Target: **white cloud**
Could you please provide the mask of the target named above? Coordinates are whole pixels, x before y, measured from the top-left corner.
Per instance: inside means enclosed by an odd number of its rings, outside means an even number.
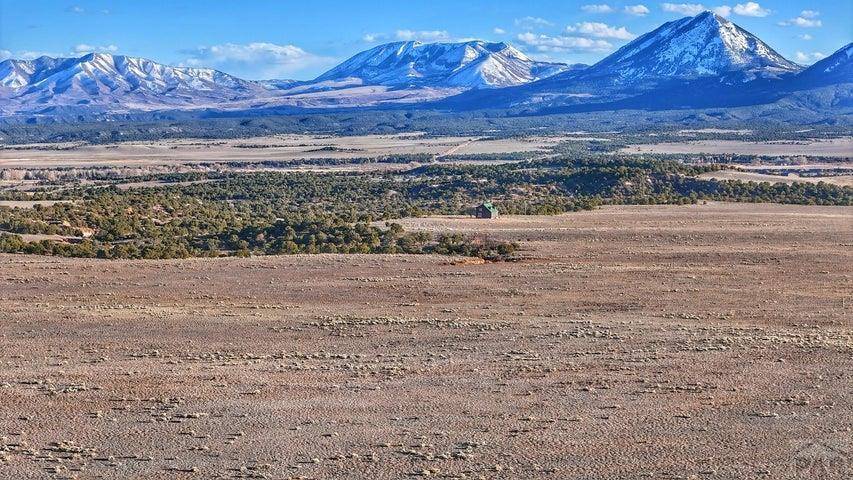
[[[527,29],[534,29],[538,28],[554,26],[553,23],[545,19],[538,17],[526,16],[528,17],[519,18],[514,21],[515,25]]]
[[[641,4],[635,5],[629,5],[624,7],[624,12],[630,15],[639,16],[644,16],[650,13],[650,11],[645,5]]]
[[[100,14],[105,15],[109,15],[113,12],[111,10],[107,9],[88,10],[80,5],[71,5],[66,8],[65,11],[70,13],[82,15],[84,14],[89,15],[95,15]]]
[[[801,17],[797,17],[787,22],[781,22],[786,26],[792,25],[804,28],[814,28],[822,26],[822,20],[815,20],[805,19]]]
[[[497,35],[503,35],[507,33],[504,29],[497,27],[496,26],[493,30],[493,33]]]
[[[768,9],[762,8],[759,3],[753,2],[748,2],[744,4],[737,4],[733,9],[734,13],[738,15],[744,16],[755,17],[764,17],[770,14],[772,12]]]
[[[409,41],[421,41],[426,42],[447,41],[451,39],[450,34],[446,31],[423,31],[401,30],[397,30],[395,35],[398,40]]]
[[[797,50],[795,57],[796,60],[801,63],[813,63],[824,58],[826,58],[826,54],[819,52],[805,53]]]
[[[706,10],[705,6],[701,4],[688,4],[684,3],[678,4],[668,3],[664,3],[660,5],[664,11],[669,12],[677,13],[689,16],[694,16]]]
[[[400,29],[390,34],[373,32],[362,35],[361,40],[366,43],[373,43],[393,40],[400,41],[418,41],[426,43],[437,42],[465,42],[479,39],[471,37],[457,37],[444,30],[420,30]],[[498,35],[507,34],[506,30],[495,26],[493,33]]]
[[[264,42],[255,42],[247,44],[237,44],[229,43],[218,45],[200,47],[189,52],[191,56],[184,61],[182,65],[193,66],[202,66],[216,68],[238,76],[249,78],[261,78],[266,79],[286,77],[304,70],[329,66],[335,62],[331,59],[313,54],[293,45],[280,45]]]
[[[388,37],[382,33],[367,33],[362,36],[362,41],[368,43],[373,43],[377,42],[382,41]]]
[[[95,46],[87,44],[82,43],[74,46],[73,51],[76,54],[93,53],[91,52],[104,53],[115,53],[118,51],[118,47],[112,44],[104,46]]]
[[[714,13],[722,17],[728,17],[730,16],[732,12],[732,8],[728,6],[724,5],[713,8],[712,10]]]
[[[683,3],[678,4],[670,3],[665,3],[661,4],[662,10],[668,12],[676,13],[688,16],[695,16],[705,11],[709,10],[722,17],[729,17],[732,13],[743,16],[758,17],[763,17],[769,15],[771,11],[762,7],[757,2],[747,2],[744,4],[738,4],[733,7],[726,5],[722,5],[714,7],[707,7],[703,4]]]
[[[807,41],[812,40],[813,38],[811,35],[807,34],[801,34],[797,36],[799,39]]]
[[[602,14],[607,13],[611,13],[615,11],[614,8],[607,4],[590,4],[581,6],[581,10],[587,13],[598,13]]]
[[[603,38],[625,40],[631,40],[637,36],[631,33],[624,27],[613,27],[604,23],[594,22],[582,22],[574,25],[566,27],[566,31],[570,33],[577,33],[598,38]]]
[[[779,26],[795,26],[803,28],[816,28],[822,26],[822,21],[817,18],[820,14],[819,12],[812,10],[804,10],[798,17],[785,21],[779,22]]]
[[[613,46],[608,41],[580,37],[568,36],[552,36],[537,34],[528,32],[517,35],[517,39],[521,42],[542,52],[603,52],[611,50]]]
[[[8,50],[2,49],[0,49],[0,61],[12,58],[12,52]]]

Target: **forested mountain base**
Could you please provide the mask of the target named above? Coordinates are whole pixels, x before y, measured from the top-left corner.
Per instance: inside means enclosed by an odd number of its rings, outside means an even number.
[[[758,141],[785,138],[790,139],[848,135],[853,125],[853,114],[843,112],[827,115],[807,114],[800,110],[790,112],[777,108],[773,114],[757,109],[763,114],[756,117],[755,107],[747,107],[748,113],[732,109],[726,110],[677,110],[654,112],[642,110],[620,111],[596,111],[568,114],[537,115],[522,111],[491,110],[463,113],[427,110],[365,110],[357,113],[347,112],[288,114],[261,111],[214,115],[207,118],[195,118],[188,113],[172,112],[168,114],[154,112],[142,118],[125,118],[111,116],[106,124],[104,118],[77,118],[69,122],[49,121],[43,124],[39,121],[17,123],[11,118],[0,118],[0,142],[6,145],[65,142],[84,142],[95,144],[135,141],[161,141],[167,139],[219,139],[248,138],[278,134],[301,134],[306,133],[350,136],[370,134],[407,134],[420,132],[436,136],[482,136],[487,131],[489,136],[554,135],[580,131],[593,132],[625,142],[683,140],[682,129],[733,129],[746,131],[733,134],[718,131],[695,134],[715,139],[728,138]]]

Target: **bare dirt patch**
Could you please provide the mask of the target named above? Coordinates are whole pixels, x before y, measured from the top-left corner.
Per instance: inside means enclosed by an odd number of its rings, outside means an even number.
[[[438,256],[333,255],[157,261],[101,261],[1,255],[0,269],[0,478],[490,478],[817,478],[807,468],[849,466],[830,456],[849,452],[853,412],[853,315],[853,208],[710,203],[690,206],[616,207],[555,217],[506,217],[493,221],[458,218],[409,219],[406,227],[470,232],[520,241],[525,248],[521,262],[469,264]]]
[[[49,200],[27,201],[18,201],[0,200],[0,207],[21,208],[26,209],[35,208],[36,205],[46,206],[50,206],[61,203],[70,203],[70,200]]]

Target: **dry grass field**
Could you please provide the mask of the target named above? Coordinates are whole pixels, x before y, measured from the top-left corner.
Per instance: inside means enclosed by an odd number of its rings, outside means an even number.
[[[526,251],[521,262],[476,264],[438,256],[308,256],[120,262],[0,255],[0,478],[303,478],[307,479],[488,478],[841,478],[850,471],[853,373],[853,208],[709,203],[692,206],[615,207],[555,217],[508,217],[489,222],[463,218],[431,218],[406,220],[407,228],[481,233],[521,242]]]
[[[280,161],[317,158],[340,158],[377,157],[386,155],[427,153],[439,156],[457,154],[494,154],[540,150],[564,140],[581,140],[586,137],[538,137],[519,139],[495,139],[471,137],[427,137],[416,134],[398,135],[331,136],[317,135],[280,135],[243,139],[219,140],[214,141],[193,139],[167,140],[152,142],[126,142],[100,145],[78,144],[54,144],[49,147],[42,144],[10,146],[0,150],[0,168],[46,168],[69,167],[182,165],[203,162],[256,162],[268,160]]]
[[[207,479],[255,478],[350,479],[460,478],[510,479],[765,478],[841,478],[850,473],[851,429],[853,425],[853,208],[714,203],[690,206],[615,207],[555,217],[506,217],[493,222],[459,218],[410,219],[406,228],[483,233],[520,242],[524,248],[521,262],[476,264],[439,256],[328,255],[159,261],[104,261],[4,255],[0,266],[0,478]]]
[[[776,156],[823,156],[853,158],[853,137],[843,137],[824,140],[804,141],[790,141],[786,140],[762,142],[755,142],[732,140],[709,140],[633,145],[623,149],[622,153],[705,154],[730,154]]]
[[[28,201],[20,201],[0,200],[0,207],[5,207],[27,209],[35,208],[38,205],[45,206],[49,206],[54,205],[60,203],[66,203],[70,201],[56,200],[50,200]]]

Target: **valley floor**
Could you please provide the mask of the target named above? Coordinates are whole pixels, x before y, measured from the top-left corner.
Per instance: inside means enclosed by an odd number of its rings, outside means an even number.
[[[248,163],[268,161],[282,162],[309,159],[348,159],[402,155],[426,154],[438,157],[457,155],[500,154],[518,152],[538,152],[565,140],[585,140],[586,136],[546,137],[534,137],[514,139],[499,139],[472,137],[428,137],[421,134],[393,135],[332,136],[326,135],[277,135],[244,139],[202,140],[198,139],[162,140],[154,142],[125,142],[102,145],[93,145],[72,143],[47,145],[43,144],[16,145],[0,149],[0,168],[23,169],[106,167],[131,167],[176,166],[203,163]],[[366,168],[378,168],[375,164]]]
[[[744,155],[787,156],[840,157],[849,159],[853,154],[853,137],[841,137],[832,139],[808,141],[794,141],[786,140],[755,142],[730,140],[719,140],[687,141],[675,143],[655,143],[629,146],[622,149],[620,153],[644,154],[656,153],[663,154],[721,154]]]
[[[234,478],[387,479],[410,478],[776,478],[841,478],[850,474],[853,419],[853,208],[711,203],[687,206],[612,207],[554,217],[505,217],[492,221],[448,217],[404,220],[405,229],[471,232],[519,241],[525,252],[521,262],[479,264],[441,256],[331,255],[153,261],[105,261],[2,255],[0,263],[0,478]]]

